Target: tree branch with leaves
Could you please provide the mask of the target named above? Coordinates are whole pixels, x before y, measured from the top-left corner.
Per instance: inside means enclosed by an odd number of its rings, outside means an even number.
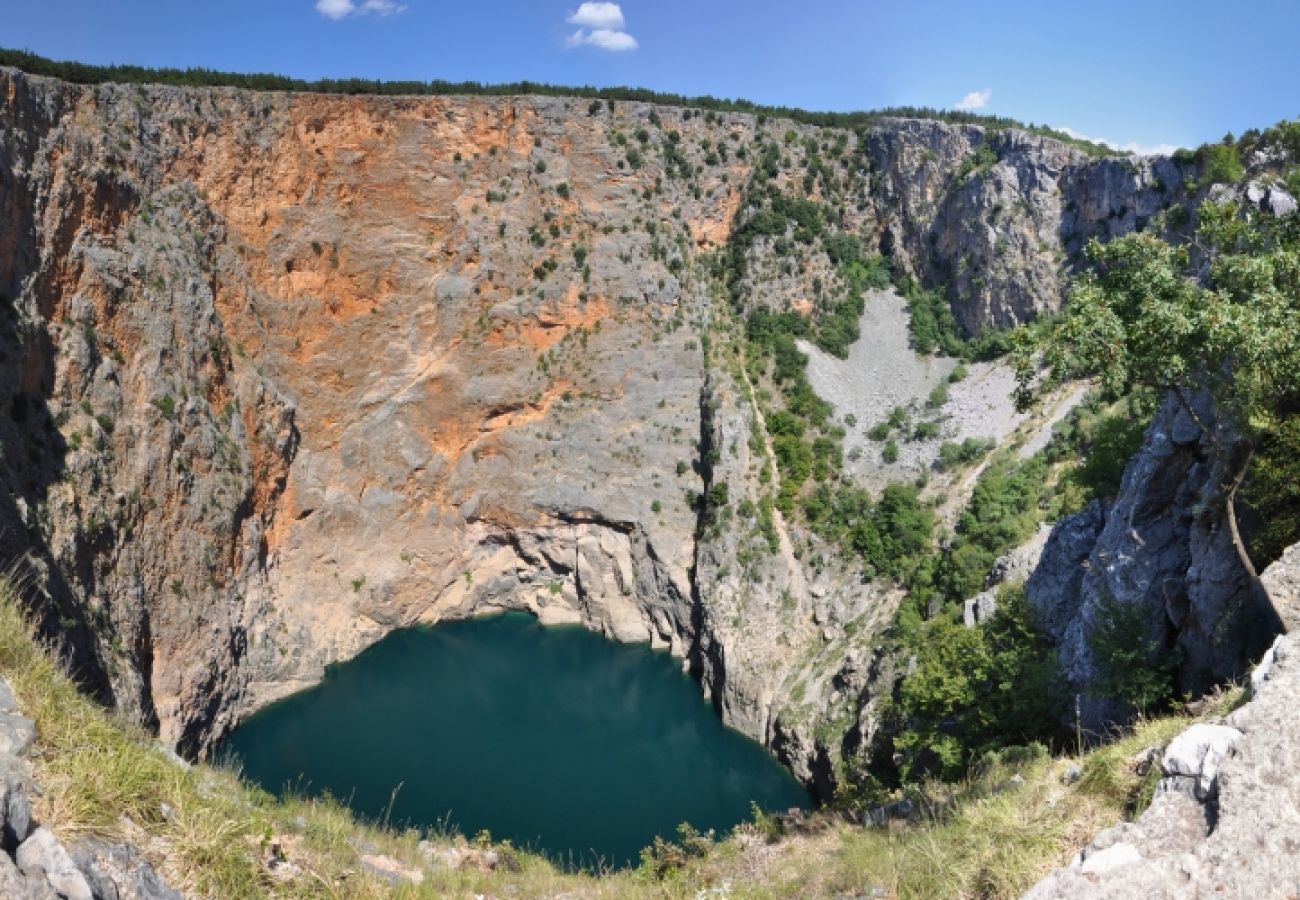
[[[1085,250],[1091,269],[1076,280],[1061,318],[1048,330],[1021,329],[1013,338],[1013,360],[1017,370],[1017,402],[1023,409],[1045,388],[1073,378],[1094,377],[1109,391],[1120,394],[1140,385],[1173,393],[1202,433],[1203,443],[1225,474],[1220,495],[1233,544],[1261,610],[1276,630],[1285,630],[1285,621],[1264,591],[1238,525],[1236,499],[1261,444],[1300,411],[1300,215],[1282,219],[1233,203],[1205,203],[1198,210],[1198,229],[1190,245],[1176,246],[1147,233],[1130,234],[1105,244],[1091,240]],[[1208,396],[1216,413],[1213,427],[1197,411],[1193,396]]]

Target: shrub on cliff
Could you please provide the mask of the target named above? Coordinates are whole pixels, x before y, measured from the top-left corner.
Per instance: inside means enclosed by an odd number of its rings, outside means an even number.
[[[1170,245],[1147,233],[1127,235],[1104,245],[1092,240],[1085,250],[1093,270],[1076,281],[1061,320],[1034,336],[1028,331],[1017,333],[1018,400],[1025,406],[1039,389],[1036,353],[1040,352],[1047,385],[1074,377],[1094,375],[1112,395],[1121,396],[1140,386],[1175,395],[1202,434],[1202,443],[1227,474],[1219,501],[1242,567],[1250,577],[1262,631],[1281,631],[1281,618],[1260,585],[1238,523],[1236,498],[1254,463],[1285,446],[1279,439],[1300,410],[1300,263],[1300,216],[1279,219],[1230,203],[1204,203],[1199,210],[1194,259],[1189,247]],[[1191,399],[1200,392],[1212,399],[1218,422],[1205,422]],[[1284,494],[1300,501],[1300,487],[1290,486]]]
[[[1101,696],[1120,701],[1142,714],[1167,705],[1174,692],[1174,676],[1178,661],[1176,654],[1163,648],[1159,638],[1151,634],[1151,613],[1143,604],[1124,602],[1107,593],[1103,593],[1092,630],[1088,632],[1087,643],[1097,674],[1089,689]]]
[[[1051,743],[1061,736],[1060,717],[1068,699],[1054,651],[1033,625],[1022,587],[1004,587],[998,594],[998,610],[987,623],[968,629],[944,615],[924,623],[908,642],[915,652],[914,670],[901,684],[892,716],[897,728],[893,743],[899,774],[906,781],[929,775],[950,779],[964,775],[971,761],[987,752],[1038,741]]]

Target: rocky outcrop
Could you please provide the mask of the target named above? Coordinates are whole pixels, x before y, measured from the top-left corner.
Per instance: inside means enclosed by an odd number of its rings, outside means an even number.
[[[1057,524],[1027,585],[1028,599],[1048,635],[1058,644],[1063,670],[1075,689],[1086,694],[1098,674],[1089,643],[1108,601],[1140,606],[1153,644],[1162,651],[1178,652],[1180,689],[1196,696],[1215,684],[1241,676],[1274,636],[1258,625],[1262,619],[1252,600],[1250,582],[1233,547],[1221,495],[1226,473],[1190,413],[1172,396],[1167,399],[1146,432],[1141,450],[1127,464],[1117,497],[1112,504],[1096,503]],[[1127,712],[1093,697],[1083,710],[1087,726],[1098,729]],[[1212,409],[1202,400],[1197,402],[1197,415],[1207,428],[1216,428]]]
[[[932,282],[959,269],[952,298],[967,329],[1009,323],[1060,303],[1061,269],[1081,237],[1133,228],[1158,203],[1157,164],[1089,159],[1049,138],[899,119],[856,133],[626,102],[593,109],[575,98],[339,97],[118,85],[76,86],[0,69],[0,559],[25,558],[32,606],[89,689],[187,754],[204,755],[249,711],[317,681],[328,664],[348,658],[395,628],[511,608],[668,648],[694,669],[725,720],[771,747],[806,781],[828,791],[833,757],[869,738],[879,664],[873,647],[899,596],[778,515],[768,538],[751,519],[763,467],[749,446],[757,417],[753,384],[705,354],[709,342],[736,327],[735,312],[717,293],[711,263],[728,245],[759,147],[781,147],[779,187],[824,202],[834,222]],[[828,254],[768,237],[754,244],[739,313],[760,304],[808,314],[831,286]]]
[[[1093,158],[1054,139],[1013,129],[996,132],[973,126],[959,127],[931,121],[899,120],[869,133],[866,150],[876,187],[874,218],[880,249],[926,283],[946,290],[961,327],[971,335],[989,327],[1008,327],[1059,307],[1071,271],[1085,242],[1092,237],[1103,240],[1146,227],[1154,215],[1187,198],[1188,174],[1181,163],[1169,158]]]
[[[30,798],[37,791],[28,754],[36,735],[34,723],[21,714],[9,684],[0,678],[0,841],[0,896],[16,900],[180,900],[181,895],[166,884],[136,847],[89,838],[68,846],[61,842],[51,829],[33,820]]]
[[[1252,677],[1251,700],[1219,724],[1194,724],[1171,742],[1160,757],[1163,776],[1151,806],[1135,821],[1104,831],[1067,867],[1052,874],[1025,896],[1034,900],[1053,898],[1277,897],[1293,895],[1300,882],[1300,800],[1300,729],[1293,711],[1300,692],[1300,646],[1293,635],[1279,638]],[[1263,578],[1269,591],[1297,578],[1294,552],[1265,571]]]

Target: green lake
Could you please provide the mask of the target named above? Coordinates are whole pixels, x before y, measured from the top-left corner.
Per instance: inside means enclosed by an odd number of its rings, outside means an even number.
[[[679,822],[723,833],[751,816],[751,801],[770,812],[809,804],[809,795],[760,746],[725,726],[676,659],[645,646],[618,644],[579,627],[546,628],[522,613],[395,632],[347,663],[331,668],[319,686],[288,698],[252,716],[234,732],[224,748],[242,767],[246,777],[273,792],[328,793],[347,802],[360,816],[418,827],[450,825],[470,837],[482,830],[574,865],[631,864],[656,835],[674,837]]]

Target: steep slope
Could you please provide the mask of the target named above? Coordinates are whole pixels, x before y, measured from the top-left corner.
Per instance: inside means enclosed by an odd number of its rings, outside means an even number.
[[[1103,831],[1069,866],[1049,875],[1025,896],[1037,900],[1055,897],[1101,897],[1278,896],[1293,893],[1300,876],[1295,849],[1300,833],[1296,755],[1300,741],[1293,712],[1300,681],[1295,635],[1280,636],[1250,677],[1251,701],[1219,722],[1196,724],[1173,739],[1159,760],[1161,778],[1152,805],[1135,821]],[[1293,547],[1262,574],[1266,589],[1282,603],[1294,603],[1300,583],[1300,547]]]
[[[0,448],[0,553],[30,556],[32,602],[86,686],[187,754],[205,754],[248,711],[318,680],[324,668],[402,626],[512,607],[670,649],[693,668],[727,721],[768,745],[819,793],[832,789],[834,757],[870,729],[875,637],[899,597],[882,579],[864,584],[860,563],[777,513],[774,546],[753,530],[720,526],[727,501],[769,496],[758,387],[745,376],[743,316],[759,306],[817,319],[841,284],[824,244],[798,224],[737,243],[738,230],[764,212],[760,188],[812,201],[816,220],[932,283],[953,273],[951,302],[967,330],[1011,323],[1059,304],[1064,274],[1081,238],[1132,229],[1161,204],[1180,198],[1181,170],[1169,161],[1093,160],[1048,138],[897,119],[860,133],[667,107],[547,98],[375,98],[120,86],[80,87],[0,69]],[[717,262],[730,256],[746,263],[729,303]]]

